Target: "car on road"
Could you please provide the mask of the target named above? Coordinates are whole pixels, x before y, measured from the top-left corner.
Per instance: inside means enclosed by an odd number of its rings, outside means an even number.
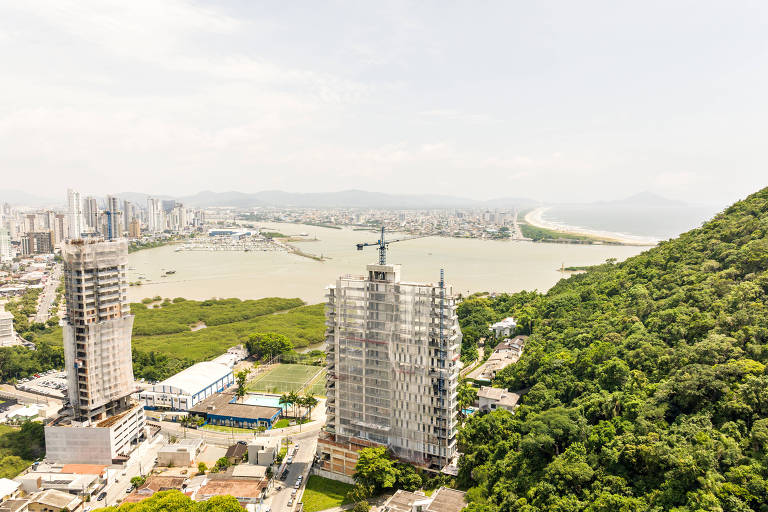
[[[129,487],[124,491],[127,493],[131,493],[133,491],[134,487],[132,486],[130,487]]]
[[[287,465],[288,464],[292,464],[293,460],[293,456],[288,456],[286,460]]]
[[[289,507],[291,507],[293,503],[293,497],[291,497],[288,502],[287,505]]]
[[[287,480],[288,475],[289,473],[288,469],[285,469],[280,476],[280,479],[284,481]]]
[[[299,488],[301,484],[301,480],[297,480],[295,484],[294,488],[297,489]]]
[[[107,495],[107,493],[105,492],[101,492],[97,497],[97,501],[102,501]]]

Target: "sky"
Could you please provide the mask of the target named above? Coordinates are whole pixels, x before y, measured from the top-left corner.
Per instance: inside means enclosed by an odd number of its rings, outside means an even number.
[[[132,191],[181,196],[207,190],[326,192],[354,188],[392,193],[436,193],[483,199],[509,196],[551,201],[586,202],[648,191],[694,203],[724,205],[768,185],[765,121],[768,107],[768,1],[546,1],[287,2],[152,0],[11,0],[0,4],[0,189],[19,189],[49,197],[63,196],[66,187],[97,194]]]

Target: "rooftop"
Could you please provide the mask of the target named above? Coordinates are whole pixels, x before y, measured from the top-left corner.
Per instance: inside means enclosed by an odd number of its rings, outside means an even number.
[[[483,386],[478,392],[478,397],[494,401],[501,405],[512,407],[516,406],[520,398],[519,394],[511,392],[505,389],[486,386]]]
[[[229,447],[227,451],[225,456],[228,458],[242,459],[247,452],[247,445],[238,443]]]
[[[6,500],[0,503],[0,512],[15,512],[27,510],[29,500],[25,499],[14,499],[10,500]]]
[[[514,327],[516,326],[516,322],[514,318],[512,317],[508,317],[496,323],[495,323],[490,326],[491,329],[500,328],[505,328]]]
[[[230,478],[209,478],[207,482],[200,488],[197,494],[198,498],[206,496],[230,495],[240,499],[254,499],[260,497],[263,488],[266,487],[266,483],[261,480],[250,480]]]
[[[90,464],[64,464],[61,469],[61,473],[82,474],[88,474],[101,475],[108,466],[104,465]]]
[[[244,478],[242,477],[260,479],[265,478],[266,474],[266,466],[262,466],[249,464],[240,464],[232,467],[231,473],[232,477],[237,477]]]
[[[32,496],[30,500],[32,503],[36,503],[60,509],[74,510],[78,505],[81,499],[66,492],[53,489],[49,489]]]
[[[465,493],[454,489],[450,489],[445,487],[440,487],[432,496],[433,500],[426,510],[429,512],[460,512],[467,504],[465,500]]]
[[[159,476],[156,475],[148,477],[143,485],[129,494],[123,501],[129,503],[135,503],[143,500],[151,496],[156,492],[173,489],[177,490],[181,490],[186,479],[185,477],[177,476]]]
[[[6,478],[0,478],[0,500],[14,493],[20,487],[20,483]]]
[[[254,420],[265,419],[272,419],[283,410],[278,407],[273,407],[250,405],[239,403],[232,403],[235,397],[234,393],[228,392],[223,392],[209,397],[195,405],[190,412],[201,414],[210,414],[235,418],[240,418]]]
[[[232,372],[231,368],[226,365],[214,362],[207,361],[198,363],[174,375],[163,381],[156,384],[152,387],[152,391],[159,392],[164,392],[167,387],[174,388],[185,394],[193,395],[201,391],[207,387],[212,383],[226,376]]]

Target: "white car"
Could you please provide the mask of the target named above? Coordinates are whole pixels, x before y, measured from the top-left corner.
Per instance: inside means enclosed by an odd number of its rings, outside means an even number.
[[[293,456],[288,456],[286,460],[287,465],[288,464],[292,464],[293,460]]]

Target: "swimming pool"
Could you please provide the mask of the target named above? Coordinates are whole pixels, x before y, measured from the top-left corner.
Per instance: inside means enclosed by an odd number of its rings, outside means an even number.
[[[260,406],[273,407],[283,408],[284,404],[279,404],[279,397],[275,396],[261,395],[249,395],[244,399],[244,403],[248,405]]]

